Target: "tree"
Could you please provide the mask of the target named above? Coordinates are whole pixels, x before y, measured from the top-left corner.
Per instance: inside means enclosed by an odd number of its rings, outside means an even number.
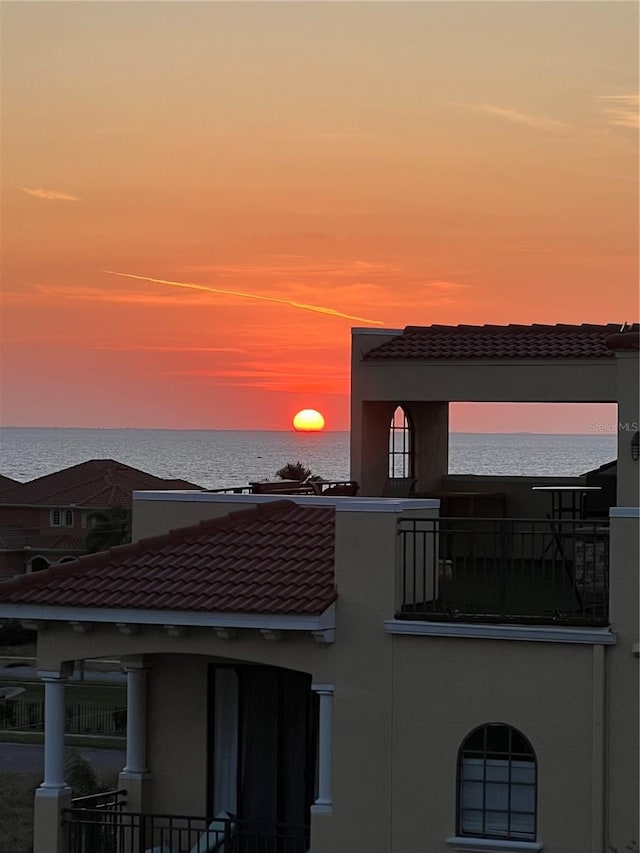
[[[288,463],[276,472],[275,476],[280,479],[285,480],[295,480],[299,482],[312,481],[317,481],[323,479],[318,475],[316,475],[299,461],[295,463]]]
[[[96,553],[131,541],[131,511],[125,507],[117,506],[108,509],[91,513],[88,518],[89,529],[86,535],[85,544],[87,553]]]

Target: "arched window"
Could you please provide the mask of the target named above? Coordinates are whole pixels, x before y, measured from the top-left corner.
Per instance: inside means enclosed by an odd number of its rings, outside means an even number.
[[[50,564],[48,559],[40,555],[39,555],[32,558],[28,565],[28,572],[37,572],[42,571],[48,569]]]
[[[414,459],[414,436],[413,427],[409,418],[402,406],[398,406],[395,410],[391,420],[389,436],[389,478],[394,479],[409,478],[413,477]]]
[[[50,526],[61,526],[62,522],[62,514],[59,509],[55,509],[50,512]]]
[[[492,723],[480,727],[469,734],[460,747],[457,776],[458,800],[458,835],[485,838],[535,841],[536,829],[537,770],[535,754],[529,742],[521,733],[507,725]]]
[[[66,510],[64,514],[64,525],[68,527],[73,526],[74,522],[74,515],[72,510]]]

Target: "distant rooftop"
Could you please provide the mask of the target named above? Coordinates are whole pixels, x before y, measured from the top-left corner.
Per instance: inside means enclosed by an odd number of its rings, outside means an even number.
[[[304,506],[287,500],[267,501],[258,506],[103,552],[86,556],[41,572],[29,574],[0,586],[0,602],[75,607],[116,608],[266,614],[320,615],[337,599],[334,581],[335,509],[330,506]]]
[[[0,494],[5,491],[15,486],[20,485],[20,482],[9,477],[0,474]]]
[[[399,334],[390,338],[364,355],[365,360],[426,359],[481,359],[501,358],[516,359],[576,359],[611,358],[615,354],[611,346],[623,348],[637,348],[639,324],[620,325],[615,323],[602,325],[593,324],[571,325],[566,324],[548,325],[458,325],[408,326]]]
[[[180,479],[164,479],[111,459],[87,461],[24,483],[12,482],[8,488],[0,490],[0,505],[72,506],[102,508],[120,506],[130,507],[133,490],[198,489],[202,487]]]

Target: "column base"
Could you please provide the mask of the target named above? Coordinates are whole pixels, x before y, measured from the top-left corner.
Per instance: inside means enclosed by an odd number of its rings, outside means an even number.
[[[152,778],[150,772],[139,772],[123,770],[118,777],[118,787],[127,790],[126,803],[125,811],[137,813],[143,813],[151,811],[151,786]]]
[[[66,786],[62,788],[48,788],[40,787],[36,789],[34,801],[34,834],[33,853],[67,853],[69,846],[69,826],[61,822],[61,810],[71,806],[72,790]]]

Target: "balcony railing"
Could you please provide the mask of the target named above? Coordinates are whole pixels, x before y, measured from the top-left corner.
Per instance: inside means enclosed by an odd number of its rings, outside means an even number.
[[[201,817],[135,813],[123,811],[122,802],[114,803],[113,807],[92,804],[89,798],[73,801],[72,808],[63,810],[63,820],[70,828],[70,853],[160,853],[201,853],[206,850],[221,853],[307,853],[309,846],[309,826],[243,820],[226,817],[209,819]]]
[[[608,624],[609,553],[609,527],[600,521],[565,521],[534,519],[437,518],[433,519],[402,519],[399,523],[400,562],[399,607],[396,618],[470,622],[474,621],[523,624],[527,623],[600,626]]]

